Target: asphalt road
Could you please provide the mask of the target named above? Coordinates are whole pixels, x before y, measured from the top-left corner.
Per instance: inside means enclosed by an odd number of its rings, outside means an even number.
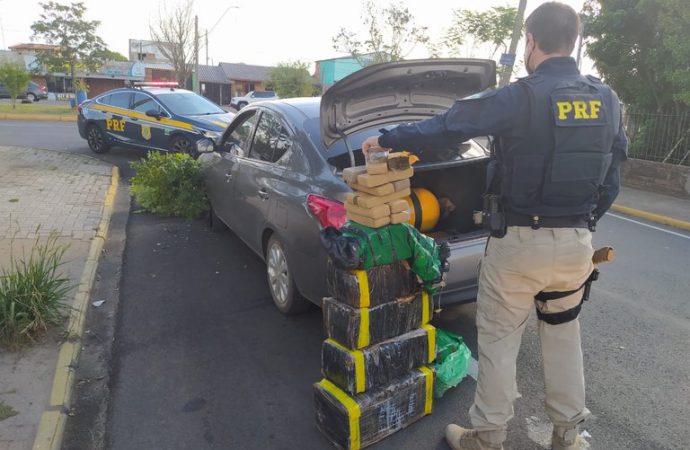
[[[145,156],[146,151],[136,149],[112,148],[108,153],[101,155],[91,152],[86,141],[79,136],[76,122],[26,121],[0,120],[0,145],[27,147],[70,152],[97,158],[118,166],[126,176],[130,174],[129,162]]]
[[[311,384],[320,379],[321,316],[317,308],[297,317],[283,317],[272,305],[265,280],[263,262],[230,232],[212,234],[203,220],[165,219],[134,211],[128,223],[110,386],[111,398],[107,439],[109,449],[324,449],[333,448],[315,428]],[[690,449],[690,276],[690,233],[610,214],[601,221],[594,244],[615,246],[619,259],[602,267],[602,275],[581,315],[589,406],[595,417],[586,426],[592,450]],[[543,408],[543,381],[535,318],[526,329],[518,365],[518,385],[520,393],[506,448],[516,450],[548,448],[550,432]],[[433,414],[371,448],[378,449],[447,449],[441,438],[444,426],[451,421],[466,424],[475,384],[469,377],[434,405]],[[72,124],[54,124],[23,127],[17,122],[0,122],[0,145],[23,145],[89,153]],[[464,335],[476,357],[475,305],[444,308],[434,324]],[[143,155],[135,151],[115,149],[104,158],[120,165]]]

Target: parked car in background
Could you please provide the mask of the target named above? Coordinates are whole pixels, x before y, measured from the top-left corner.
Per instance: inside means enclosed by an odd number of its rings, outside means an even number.
[[[27,99],[33,102],[36,102],[42,99],[47,99],[48,95],[46,87],[38,85],[38,84],[32,81],[29,81],[26,90],[19,95],[18,98],[23,99]],[[9,92],[7,91],[6,87],[0,84],[0,98],[10,98]]]
[[[275,100],[279,98],[275,92],[271,91],[249,91],[245,96],[237,97],[233,97],[231,100],[231,104],[237,107],[237,109],[241,109],[250,104],[258,101],[269,100]]]
[[[81,137],[87,140],[91,150],[96,153],[106,153],[112,145],[156,150],[182,152],[196,156],[200,145],[209,147],[202,150],[211,150],[219,141],[222,134],[234,116],[207,99],[190,91],[173,87],[162,87],[160,82],[137,87],[116,89],[104,93],[79,105],[77,126]]]
[[[297,313],[308,305],[307,300],[319,305],[326,293],[326,255],[318,233],[325,226],[341,227],[345,216],[343,202],[350,189],[342,179],[342,170],[352,164],[364,164],[360,146],[365,138],[379,133],[381,128],[423,119],[446,110],[455,100],[485,89],[495,83],[495,62],[488,60],[437,59],[403,61],[366,67],[334,84],[323,97],[272,101],[247,106],[232,121],[214,152],[200,155],[199,160],[204,167],[209,199],[211,227],[216,230],[228,227],[266,262],[268,283],[275,304],[284,314]],[[420,160],[415,166],[412,187],[426,188],[451,204],[429,236],[448,243],[451,250],[450,269],[441,301],[447,303],[471,301],[476,298],[478,266],[486,244],[487,232],[473,222],[473,211],[481,210],[489,152],[474,140],[442,148],[426,148],[416,153]]]

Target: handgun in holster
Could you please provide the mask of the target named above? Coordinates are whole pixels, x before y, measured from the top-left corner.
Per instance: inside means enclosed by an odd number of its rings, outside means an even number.
[[[499,195],[493,194],[484,194],[483,201],[482,224],[484,228],[490,231],[492,237],[501,238],[505,236],[507,228],[506,224],[505,215],[501,203]]]
[[[500,165],[497,157],[497,153],[500,146],[499,140],[495,139],[491,139],[490,145],[491,153],[491,159],[487,165],[486,192],[483,197],[482,224],[483,228],[490,231],[492,237],[501,238],[505,236],[507,229],[505,215],[499,192],[500,192]]]

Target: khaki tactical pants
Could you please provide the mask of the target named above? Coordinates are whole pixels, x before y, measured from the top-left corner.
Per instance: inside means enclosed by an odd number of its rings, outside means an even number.
[[[526,323],[534,305],[545,314],[561,312],[577,306],[582,298],[582,290],[563,298],[544,302],[535,301],[535,296],[541,291],[571,291],[581,286],[593,270],[591,236],[589,230],[582,228],[542,228],[534,230],[529,227],[509,227],[504,238],[490,238],[481,267],[477,305],[479,372],[474,404],[470,410],[472,424],[483,441],[500,445],[506,438],[507,423],[513,416],[513,402],[517,395],[516,372],[516,360]],[[555,426],[574,427],[590,415],[585,405],[585,390],[579,319],[557,325],[551,325],[540,320],[538,324],[546,391],[546,411]]]

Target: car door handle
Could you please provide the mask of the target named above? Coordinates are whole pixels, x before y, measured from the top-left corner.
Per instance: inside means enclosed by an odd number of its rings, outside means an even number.
[[[139,119],[135,117],[129,117],[130,120],[134,121],[138,121]]]
[[[258,191],[258,193],[259,197],[263,200],[267,200],[269,197],[269,193],[263,188]]]
[[[226,179],[226,183],[227,181],[228,183],[232,180],[233,176],[231,173],[226,173],[225,175]]]

